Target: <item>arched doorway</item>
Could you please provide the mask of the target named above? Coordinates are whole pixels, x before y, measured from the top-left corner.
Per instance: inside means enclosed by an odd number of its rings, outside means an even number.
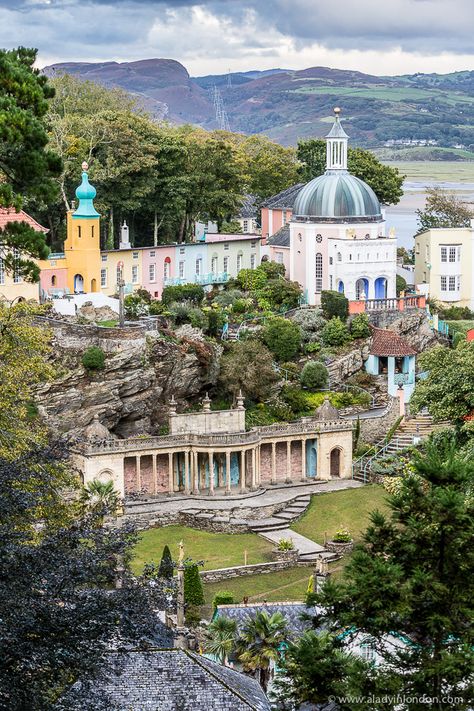
[[[375,299],[387,299],[387,279],[384,277],[380,277],[375,280]]]
[[[341,452],[339,448],[334,448],[330,454],[330,474],[331,478],[336,478],[340,477],[340,458]]]
[[[339,280],[338,285],[338,292],[343,294],[344,292],[344,282],[341,280]]]
[[[356,283],[356,300],[360,300],[365,298],[367,301],[368,297],[369,286],[368,279],[364,278],[359,278]]]
[[[96,292],[96,279],[92,279],[91,282],[91,292]]]
[[[84,291],[84,280],[82,276],[83,275],[77,274],[74,277],[74,289],[75,293],[83,293]]]
[[[56,275],[53,275],[51,278],[51,286],[55,287],[57,283],[57,279]]]

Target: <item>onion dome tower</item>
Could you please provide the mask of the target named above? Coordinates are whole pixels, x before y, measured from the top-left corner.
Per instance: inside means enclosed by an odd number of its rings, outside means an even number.
[[[95,209],[93,201],[96,196],[96,190],[89,182],[87,170],[89,165],[85,162],[82,162],[82,182],[76,189],[75,194],[79,201],[78,207],[73,213],[73,219],[86,218],[95,218],[99,217],[99,213]]]

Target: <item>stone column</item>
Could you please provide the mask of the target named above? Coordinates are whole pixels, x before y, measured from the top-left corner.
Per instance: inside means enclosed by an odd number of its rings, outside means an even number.
[[[168,456],[169,478],[169,493],[173,494],[174,492],[174,481],[173,460],[173,453],[169,451]]]
[[[210,450],[208,454],[209,464],[209,493],[210,495],[214,495],[214,454],[212,450]]]
[[[154,494],[156,495],[158,492],[157,470],[157,455],[152,454],[152,466],[153,480]]]
[[[193,468],[194,472],[193,491],[195,495],[200,495],[199,484],[199,467],[198,452],[194,450],[193,455]]]
[[[286,483],[291,483],[292,479],[291,478],[291,440],[287,440],[287,451],[286,472]]]
[[[246,451],[243,449],[240,454],[241,454],[240,460],[240,493],[246,493]]]
[[[230,450],[226,450],[226,486],[225,495],[230,495],[231,493],[231,452]]]
[[[184,478],[185,494],[190,494],[190,470],[189,453],[187,449],[184,453]]]
[[[277,482],[276,465],[276,444],[277,443],[273,442],[271,444],[272,448],[271,461],[271,484],[276,484]]]
[[[137,454],[136,459],[136,474],[137,492],[141,494],[141,456]]]
[[[257,488],[256,485],[256,479],[257,481],[256,472],[256,448],[252,448],[252,463],[251,484],[251,490],[253,491]]]
[[[306,481],[306,438],[302,438],[301,445],[302,452],[301,457],[302,455],[301,466],[301,481]]]

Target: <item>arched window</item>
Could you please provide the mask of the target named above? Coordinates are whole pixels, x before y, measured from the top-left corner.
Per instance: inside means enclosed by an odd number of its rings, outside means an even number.
[[[217,274],[218,268],[218,257],[217,255],[213,255],[212,257],[211,264],[211,271],[214,275]]]
[[[319,294],[322,290],[323,264],[323,259],[321,253],[317,253],[315,259],[315,292]]]
[[[52,286],[56,286],[57,280],[56,275],[53,275],[51,278],[51,284]]]
[[[170,257],[166,257],[164,261],[164,278],[167,279],[169,278],[170,274],[171,261]]]
[[[339,251],[337,254],[337,260],[338,262],[342,262],[342,255]]]
[[[116,269],[116,274],[117,282],[120,282],[122,279],[122,267],[121,263],[118,263]]]

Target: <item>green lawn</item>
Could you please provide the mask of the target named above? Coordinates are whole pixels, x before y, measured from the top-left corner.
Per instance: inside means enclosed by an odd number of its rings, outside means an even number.
[[[386,508],[385,500],[386,494],[384,488],[375,484],[359,488],[325,493],[312,496],[310,505],[303,515],[291,528],[297,532],[318,543],[323,544],[326,533],[328,540],[339,528],[344,527],[348,529],[356,540],[360,539],[361,532],[365,530],[369,521],[369,513],[377,508],[382,509]]]
[[[156,564],[160,562],[164,545],[168,544],[173,558],[177,558],[179,541],[183,540],[185,555],[195,560],[204,560],[203,569],[211,569],[227,567],[244,564],[244,552],[247,551],[247,563],[251,564],[272,561],[271,553],[273,544],[255,534],[235,534],[213,533],[180,526],[174,525],[165,527],[148,529],[140,533],[140,540],[135,549],[135,556],[132,562],[132,568],[135,573],[141,572],[144,563],[154,561]]]
[[[104,320],[99,322],[98,321],[96,325],[102,327],[108,328],[117,326],[118,322],[118,318],[117,320]]]
[[[420,160],[410,161],[400,161],[394,160],[387,161],[382,159],[382,162],[399,169],[401,173],[407,176],[407,180],[418,180],[460,182],[474,182],[474,161],[424,161]],[[431,147],[416,147],[418,153],[424,152],[429,153]],[[472,157],[473,154],[468,152],[466,157]],[[458,153],[463,153],[459,150],[451,149]],[[436,146],[437,150],[442,149]]]

